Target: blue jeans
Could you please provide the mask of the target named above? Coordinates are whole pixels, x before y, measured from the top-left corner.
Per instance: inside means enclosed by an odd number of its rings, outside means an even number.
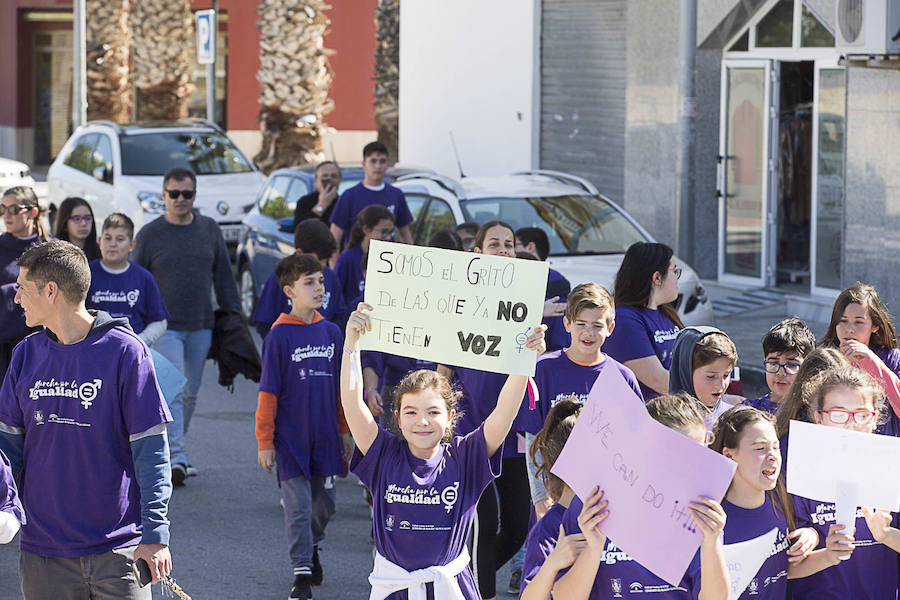
[[[184,442],[183,397],[186,378],[172,363],[156,350],[150,349],[159,386],[168,407],[173,421],[167,425],[167,431],[170,450],[170,460],[172,464],[179,463],[187,465],[188,459]]]
[[[200,386],[204,367],[211,343],[212,329],[206,329],[191,331],[178,331],[169,329],[154,343],[154,348],[165,357],[183,373],[186,379],[183,398],[183,430],[186,437],[193,414]]]
[[[309,480],[301,475],[296,477],[281,481],[281,490],[284,503],[285,526],[288,538],[290,558],[294,574],[311,574],[312,564],[313,546],[319,543],[324,537],[324,531],[335,506],[334,477],[313,477]]]

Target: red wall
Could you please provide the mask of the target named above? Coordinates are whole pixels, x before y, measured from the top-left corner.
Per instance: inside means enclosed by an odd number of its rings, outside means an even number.
[[[337,52],[330,59],[335,75],[330,94],[336,103],[333,112],[326,116],[326,123],[339,130],[374,129],[373,110],[373,83],[375,39],[374,13],[377,0],[334,0],[329,16],[332,22],[324,44]],[[0,81],[15,83],[0,86],[0,125],[30,126],[32,119],[31,97],[32,93],[31,34],[33,27],[19,28],[19,9],[57,8],[71,10],[71,0],[0,0]],[[255,12],[257,2],[249,0],[219,0],[219,9],[228,14],[228,37],[227,128],[239,130],[258,129],[257,117],[260,109],[258,87],[255,76],[259,66],[257,16]],[[196,0],[191,3],[194,9],[211,8],[211,0]],[[53,27],[70,28],[69,24],[54,24]]]

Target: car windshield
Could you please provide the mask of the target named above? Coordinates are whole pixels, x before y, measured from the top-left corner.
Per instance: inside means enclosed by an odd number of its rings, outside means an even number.
[[[252,171],[252,166],[228,138],[220,133],[207,131],[200,132],[176,131],[139,134],[121,135],[122,171],[124,175],[163,175],[175,165],[187,165],[198,175],[244,173]]]
[[[602,198],[584,195],[571,195],[554,197],[501,197],[465,200],[460,203],[466,221],[474,221],[480,224],[495,219],[505,221],[517,229],[524,227],[539,227],[547,233],[550,244],[550,256],[556,256],[624,253],[632,243],[648,240],[645,236],[615,208]]]

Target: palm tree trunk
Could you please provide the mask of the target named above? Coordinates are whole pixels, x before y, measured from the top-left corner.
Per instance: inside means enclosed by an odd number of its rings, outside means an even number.
[[[132,39],[130,17],[130,0],[86,0],[86,10],[90,17],[87,21],[87,93],[88,97],[87,116],[89,120],[106,119],[121,123],[131,120],[131,83],[129,73],[129,67]]]
[[[398,130],[399,56],[399,0],[378,0],[376,13],[375,89],[374,116],[378,140],[386,145],[391,156],[395,161],[398,156]]]
[[[334,104],[327,94],[333,75],[327,56],[334,52],[324,48],[324,36],[330,21],[323,11],[330,7],[322,0],[262,0],[256,12],[260,15],[257,25],[260,31],[260,69],[257,75],[260,86],[260,100],[262,107],[258,118],[263,138],[261,150],[253,159],[265,172],[291,165],[315,163],[325,159],[321,135],[329,130],[322,118],[333,109]]]
[[[188,117],[188,97],[195,90],[191,78],[190,49],[194,43],[193,37],[194,31],[189,0],[135,0],[133,4],[134,44],[134,84],[136,88],[137,120],[167,120]]]

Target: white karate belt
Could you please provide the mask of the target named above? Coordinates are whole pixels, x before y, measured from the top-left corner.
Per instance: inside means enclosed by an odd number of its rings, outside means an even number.
[[[455,576],[464,571],[470,561],[468,550],[464,547],[459,556],[446,565],[429,567],[412,571],[407,571],[376,552],[373,571],[368,578],[372,587],[369,600],[383,600],[392,593],[407,589],[409,600],[426,600],[426,583],[433,582],[435,600],[465,600]]]

